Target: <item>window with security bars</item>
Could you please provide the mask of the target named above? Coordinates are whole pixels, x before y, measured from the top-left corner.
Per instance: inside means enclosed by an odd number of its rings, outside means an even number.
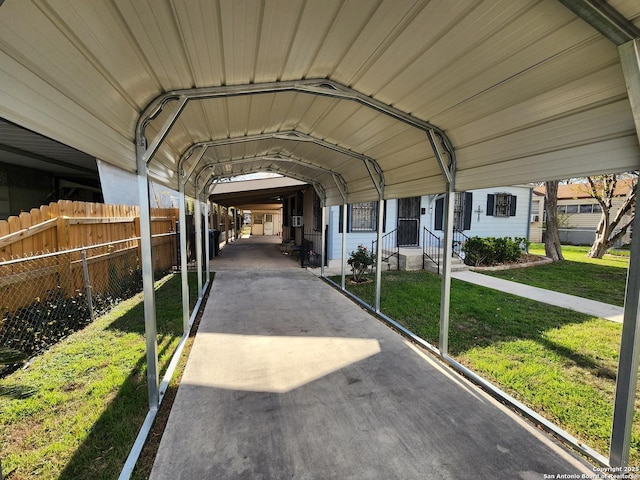
[[[517,197],[508,193],[497,193],[487,195],[487,206],[486,213],[488,216],[505,217],[514,216],[516,215]]]
[[[322,231],[322,208],[321,201],[318,195],[314,191],[313,200],[313,227],[314,231]]]
[[[351,204],[351,231],[368,232],[376,230],[376,208],[377,202],[367,202],[363,203]]]

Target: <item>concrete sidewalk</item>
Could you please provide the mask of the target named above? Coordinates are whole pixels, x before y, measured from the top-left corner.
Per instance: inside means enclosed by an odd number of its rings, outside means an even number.
[[[543,303],[571,310],[620,323],[622,323],[624,311],[623,307],[616,306],[583,298],[501,279],[471,271],[459,271],[457,272],[452,272],[452,278],[522,297],[527,298]]]
[[[359,479],[540,479],[546,474],[593,474],[593,469],[470,383],[448,370],[321,280],[278,251],[275,245],[238,242],[226,247],[212,263],[217,273],[151,474],[151,480],[178,479]],[[256,266],[256,258],[266,261],[270,268]]]

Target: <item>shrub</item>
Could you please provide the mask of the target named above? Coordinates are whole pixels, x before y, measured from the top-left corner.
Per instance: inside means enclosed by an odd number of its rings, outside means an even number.
[[[476,236],[468,239],[461,248],[465,254],[465,264],[473,266],[490,266],[498,264],[514,262],[520,259],[523,253],[528,247],[529,243],[527,239],[523,238],[499,237],[500,238],[493,237],[481,238]]]
[[[351,252],[350,257],[346,262],[352,267],[352,277],[354,282],[361,282],[362,277],[369,267],[375,263],[375,257],[373,253],[368,251],[366,247],[362,245],[358,245],[357,250]]]

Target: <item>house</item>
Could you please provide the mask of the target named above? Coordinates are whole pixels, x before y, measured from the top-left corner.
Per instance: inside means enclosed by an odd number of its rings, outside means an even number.
[[[458,242],[463,242],[465,237],[517,237],[528,238],[529,234],[531,187],[523,185],[455,193],[454,222]],[[383,251],[397,246],[402,249],[398,264],[401,269],[417,269],[422,268],[423,247],[430,243],[430,238],[443,239],[444,213],[444,195],[428,195],[420,197],[404,198],[384,201],[383,232],[387,239],[383,238]],[[370,247],[377,238],[378,206],[377,202],[347,204],[347,222],[346,245],[347,255],[361,244]],[[342,205],[330,209],[327,221],[328,251],[328,266],[340,266],[342,252]]]
[[[558,186],[558,211],[560,240],[562,244],[581,245],[591,245],[595,238],[595,232],[602,215],[601,207],[596,199],[592,197],[589,184],[584,182],[575,184],[562,184]],[[546,190],[544,186],[537,186],[532,192],[531,226],[529,237],[530,242],[544,242],[544,237],[545,208],[544,203]],[[619,179],[614,194],[610,216],[613,218],[633,185],[632,179]],[[620,244],[626,244],[630,242],[630,231],[621,239]]]

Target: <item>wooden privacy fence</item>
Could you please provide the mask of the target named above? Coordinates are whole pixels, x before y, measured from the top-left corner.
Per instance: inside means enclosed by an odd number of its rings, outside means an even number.
[[[97,294],[108,291],[115,283],[124,282],[131,277],[139,274],[140,267],[139,260],[139,210],[137,206],[110,205],[82,202],[60,201],[0,222],[0,308],[5,312],[10,312],[52,295],[61,295],[66,298],[71,298],[84,291],[85,284],[82,255],[84,251],[92,291]],[[152,223],[154,271],[165,271],[175,264],[177,246],[175,228],[178,209],[151,209]],[[54,256],[40,254],[58,252]]]

